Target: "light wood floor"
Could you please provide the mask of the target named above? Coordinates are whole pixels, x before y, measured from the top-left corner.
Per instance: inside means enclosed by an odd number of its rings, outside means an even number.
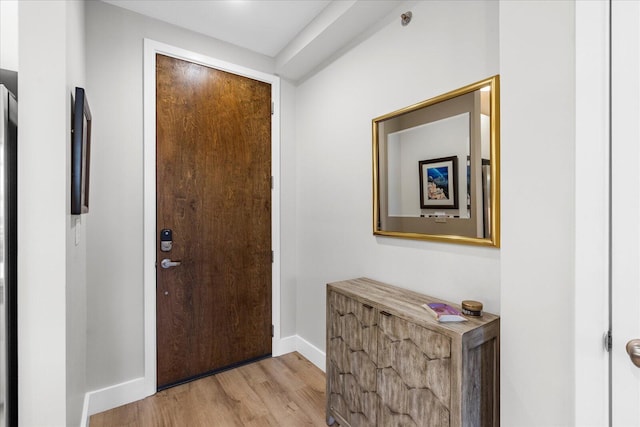
[[[325,426],[325,374],[314,365],[298,353],[294,352],[281,356],[264,360],[159,392],[145,399],[117,408],[91,416],[90,427],[120,427],[129,426],[144,427],[221,426]]]

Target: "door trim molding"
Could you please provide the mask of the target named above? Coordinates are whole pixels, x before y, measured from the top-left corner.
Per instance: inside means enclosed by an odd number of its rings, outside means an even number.
[[[157,53],[181,59],[271,84],[274,107],[272,118],[271,166],[273,179],[272,200],[272,247],[274,254],[272,269],[272,320],[274,327],[274,336],[272,340],[272,353],[279,356],[279,349],[284,348],[280,343],[280,174],[280,77],[251,69],[149,39],[144,39],[144,81],[143,85],[144,149],[144,194],[143,198],[144,224],[143,228],[144,332],[144,387],[146,397],[155,394],[157,386],[156,339],[156,270],[155,266],[156,246],[156,197],[155,176],[156,158],[155,57]]]
[[[574,425],[608,425],[608,391],[609,385],[608,356],[603,347],[601,337],[608,330],[609,304],[608,286],[609,278],[609,192],[609,51],[609,4],[605,2],[576,2],[575,7],[575,171],[574,288],[574,365],[573,369],[574,399]],[[593,175],[596,169],[602,179],[594,180]],[[597,193],[600,203],[594,203],[594,197]]]

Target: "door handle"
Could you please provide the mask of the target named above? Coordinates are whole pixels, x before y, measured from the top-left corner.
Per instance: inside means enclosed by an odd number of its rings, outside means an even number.
[[[628,342],[626,346],[627,353],[628,353],[633,364],[640,368],[640,339],[635,339]]]
[[[167,258],[164,259],[163,258],[160,264],[162,268],[167,269],[172,267],[179,266],[181,263],[181,261],[173,261]]]

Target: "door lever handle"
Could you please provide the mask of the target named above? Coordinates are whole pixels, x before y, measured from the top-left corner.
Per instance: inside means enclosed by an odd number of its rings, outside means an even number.
[[[640,340],[636,339],[629,341],[626,346],[627,353],[628,353],[633,364],[637,366],[638,367],[640,367]]]
[[[164,259],[163,258],[160,264],[162,268],[167,269],[172,267],[179,266],[181,263],[181,261],[173,261],[167,258]]]

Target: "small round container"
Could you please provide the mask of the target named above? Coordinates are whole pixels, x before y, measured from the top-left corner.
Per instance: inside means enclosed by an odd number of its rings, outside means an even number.
[[[471,300],[464,300],[461,305],[463,314],[469,316],[473,316],[478,317],[482,316],[483,303]]]

